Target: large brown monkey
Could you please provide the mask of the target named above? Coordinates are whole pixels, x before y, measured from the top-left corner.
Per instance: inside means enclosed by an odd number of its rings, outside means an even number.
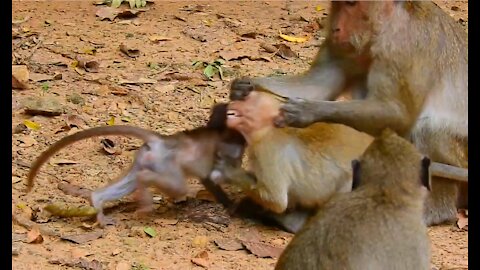
[[[289,77],[240,79],[232,83],[231,100],[243,99],[251,91],[265,89],[290,99],[282,108],[281,116],[275,121],[278,126],[304,127],[318,121],[344,124],[373,135],[388,127],[413,141],[420,151],[434,161],[468,169],[468,83],[467,79],[468,67],[467,34],[456,22],[432,2],[425,1],[331,1],[329,34],[309,70],[303,74]],[[431,193],[426,202],[425,220],[429,226],[455,219],[458,190],[457,183],[441,178],[434,178]],[[354,100],[333,102],[345,90],[351,90]],[[463,207],[467,206],[468,188],[464,183],[461,196]],[[261,112],[262,108],[254,108],[242,117],[253,118]]]
[[[425,270],[430,269],[430,247],[426,228],[422,216],[425,197],[430,186],[428,169],[431,160],[422,156],[414,146],[390,130],[386,130],[379,138],[375,139],[358,161],[352,162],[353,172],[353,192],[336,195],[298,232],[281,255],[275,268],[277,270],[323,270],[336,269],[349,270],[360,269],[379,270],[390,269],[407,270],[412,269]]]

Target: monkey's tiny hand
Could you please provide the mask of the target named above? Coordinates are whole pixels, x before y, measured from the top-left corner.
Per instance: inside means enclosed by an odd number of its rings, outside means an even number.
[[[225,178],[223,173],[218,169],[214,169],[210,174],[210,177],[209,177],[212,181],[213,182],[218,185],[224,182],[225,182]]]
[[[315,114],[314,112],[316,109],[313,103],[312,103],[300,98],[294,98],[289,100],[280,108],[280,116],[275,119],[274,123],[276,127],[283,127],[287,126],[301,128],[308,126],[316,121]]]
[[[255,89],[255,86],[252,80],[246,77],[241,77],[243,78],[238,78],[233,81],[230,88],[230,93],[229,97],[231,101],[240,100],[244,100],[246,96]]]

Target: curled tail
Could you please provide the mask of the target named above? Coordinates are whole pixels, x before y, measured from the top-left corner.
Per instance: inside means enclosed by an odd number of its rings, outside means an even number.
[[[162,137],[162,135],[153,131],[133,126],[117,125],[115,126],[106,126],[96,127],[81,131],[65,137],[54,143],[37,158],[31,165],[27,180],[27,187],[26,192],[30,192],[33,187],[34,182],[33,181],[40,168],[50,157],[63,148],[73,143],[84,139],[101,136],[116,135],[121,135],[134,137],[142,140],[145,142],[153,141]]]

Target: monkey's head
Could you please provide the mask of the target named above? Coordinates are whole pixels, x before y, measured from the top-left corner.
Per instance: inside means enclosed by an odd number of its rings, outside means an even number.
[[[430,181],[429,170],[430,160],[419,153],[415,146],[389,129],[385,129],[379,137],[374,140],[359,159],[352,162],[353,176],[353,180],[352,189],[372,184],[381,187],[392,187],[383,190],[397,190],[411,192],[415,197],[419,193],[423,193],[422,188],[424,187],[430,190]]]
[[[279,110],[282,103],[272,95],[264,92],[257,91],[253,91],[243,100],[233,101],[228,105],[227,122],[227,127],[237,130],[242,133],[249,142],[258,138],[267,131],[274,128],[274,120],[279,114]],[[262,108],[262,112],[252,117],[250,111],[259,109],[257,108]]]
[[[379,24],[387,19],[391,14],[396,1],[387,0],[385,1],[332,1],[329,19],[330,40],[334,44],[333,48],[339,49],[346,53],[357,52],[362,52],[371,43]]]

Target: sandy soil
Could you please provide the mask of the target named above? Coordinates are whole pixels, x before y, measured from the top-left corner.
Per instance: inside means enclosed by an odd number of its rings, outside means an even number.
[[[99,138],[77,143],[61,153],[41,170],[34,192],[27,195],[23,192],[29,163],[50,144],[80,128],[102,125],[110,121],[148,128],[167,134],[204,124],[210,106],[215,102],[226,101],[228,82],[240,75],[263,75],[297,73],[307,68],[324,34],[323,30],[312,33],[317,26],[315,18],[325,18],[325,10],[316,11],[316,6],[327,7],[327,3],[317,1],[269,2],[260,1],[240,2],[170,2],[158,1],[134,19],[99,20],[95,15],[99,7],[88,1],[13,1],[13,64],[27,66],[30,73],[29,90],[12,90],[13,119],[12,210],[16,216],[33,220],[42,227],[62,235],[102,233],[102,237],[78,244],[43,234],[43,242],[34,244],[38,237],[34,231],[13,223],[13,269],[67,269],[73,267],[84,269],[201,269],[192,260],[210,269],[273,269],[276,258],[260,258],[244,249],[228,251],[220,249],[214,242],[249,237],[254,242],[266,243],[282,249],[293,235],[247,221],[228,217],[219,205],[210,201],[196,180],[191,180],[191,194],[185,202],[173,203],[157,195],[154,213],[141,220],[134,215],[135,205],[130,197],[111,205],[108,213],[118,224],[105,229],[91,228],[92,221],[87,219],[47,217],[41,208],[50,202],[63,202],[79,205],[88,203],[81,198],[66,195],[56,188],[58,183],[69,183],[91,188],[100,187],[113,180],[129,163],[140,142],[136,140],[116,137],[109,138],[115,143],[114,155],[106,153]],[[468,269],[468,232],[448,225],[429,228],[433,249],[432,267],[439,269]],[[50,111],[60,112],[59,116],[32,116],[25,113],[24,102],[39,99],[59,102]],[[222,66],[224,81],[215,75],[212,81],[204,79],[202,69],[192,67],[192,62],[199,60],[211,63],[220,57],[229,60]],[[452,1],[439,4],[456,19],[468,24],[467,1]],[[300,57],[284,59],[266,52],[259,45],[263,42],[270,44],[286,44]],[[88,72],[76,65],[75,57],[98,62],[98,73]],[[279,31],[289,35],[314,37],[303,43],[289,43],[278,38]],[[141,51],[138,57],[130,58],[118,50],[121,43]],[[150,238],[144,231],[145,227],[151,227],[158,235]],[[34,122],[32,129],[25,129],[25,119]],[[154,43],[155,36],[164,40]],[[126,79],[138,84],[125,84]]]

